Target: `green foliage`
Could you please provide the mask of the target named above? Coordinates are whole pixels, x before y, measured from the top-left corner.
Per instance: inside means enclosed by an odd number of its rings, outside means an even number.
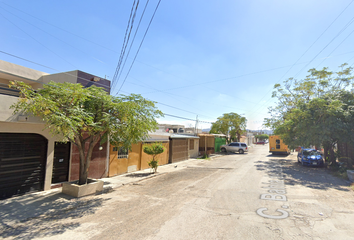
[[[275,90],[272,96],[278,99],[278,104],[268,110],[272,117],[265,120],[264,125],[273,129],[275,134],[280,136],[283,140],[290,148],[294,148],[298,146],[307,146],[314,145],[318,147],[324,146],[325,150],[325,157],[331,164],[335,162],[336,157],[333,149],[335,145],[339,140],[353,142],[354,118],[353,110],[354,106],[354,94],[348,90],[353,86],[353,76],[351,76],[352,67],[347,67],[347,63],[340,66],[341,70],[335,73],[328,71],[327,67],[320,70],[312,69],[308,70],[309,74],[304,80],[298,80],[291,78],[285,81],[282,85],[277,83],[274,87]]]
[[[260,140],[264,140],[269,139],[269,135],[267,134],[261,134],[259,135],[255,135],[255,139],[256,138]]]
[[[152,160],[148,162],[148,164],[153,170],[154,168],[154,173],[158,172],[157,171],[158,165],[158,161],[156,160]]]
[[[246,131],[246,127],[247,119],[236,113],[231,112],[233,113],[226,113],[222,115],[224,116],[219,117],[216,122],[212,123],[212,125],[210,133],[221,133],[226,135],[227,136],[231,136],[226,138],[227,142],[229,143],[234,140],[239,140],[242,134]]]
[[[22,82],[12,82],[10,87],[20,90],[20,97],[19,101],[11,106],[15,113],[24,112],[30,113],[41,118],[53,135],[62,136],[62,141],[69,141],[78,147],[80,154],[80,175],[79,184],[86,184],[88,168],[90,164],[93,147],[99,142],[104,143],[110,136],[110,143],[114,145],[119,145],[128,148],[133,144],[148,138],[148,132],[157,129],[156,117],[162,116],[161,112],[157,110],[153,102],[147,100],[138,95],[133,94],[128,96],[123,95],[116,97],[109,95],[101,88],[93,86],[86,88],[80,84],[51,82],[43,86],[43,88],[36,91],[30,86]],[[88,149],[85,153],[85,145],[87,141],[89,145]]]
[[[154,142],[156,143],[148,144],[144,145],[143,147],[143,151],[147,154],[152,156],[153,158],[152,160],[148,162],[148,164],[152,169],[153,167],[155,174],[157,171],[158,165],[158,161],[155,159],[157,155],[158,155],[164,152],[165,151],[165,147],[160,143]]]
[[[148,144],[144,145],[143,150],[145,153],[150,155],[155,156],[164,152],[165,148],[164,147],[161,143],[151,143],[153,144]]]

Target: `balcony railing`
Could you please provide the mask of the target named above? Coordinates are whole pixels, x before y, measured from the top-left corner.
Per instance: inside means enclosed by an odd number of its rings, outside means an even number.
[[[0,94],[5,95],[13,96],[18,97],[19,97],[19,90],[9,88],[7,84],[1,83],[0,84]]]

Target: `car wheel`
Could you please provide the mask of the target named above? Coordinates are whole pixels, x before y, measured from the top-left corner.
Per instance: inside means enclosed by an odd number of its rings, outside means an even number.
[[[243,154],[244,152],[243,148],[242,150],[241,148],[239,151],[240,154]]]
[[[225,148],[221,148],[221,152],[226,153],[226,149]]]

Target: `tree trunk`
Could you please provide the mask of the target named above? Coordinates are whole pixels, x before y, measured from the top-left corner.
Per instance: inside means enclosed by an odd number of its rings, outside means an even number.
[[[90,136],[89,138],[90,144],[89,142],[89,147],[85,156],[85,142],[81,134],[78,138],[77,142],[77,146],[79,150],[80,156],[80,162],[79,181],[78,185],[83,185],[87,183],[88,174],[88,170],[90,165],[93,149],[96,144],[97,144],[99,137],[95,136]]]
[[[332,145],[329,150],[330,154],[329,158],[330,160],[330,164],[333,166],[335,166],[336,162],[336,158],[335,153]]]
[[[83,185],[87,183],[88,173],[88,171],[84,171],[86,170],[80,166],[79,181],[78,185],[79,183],[79,185]]]

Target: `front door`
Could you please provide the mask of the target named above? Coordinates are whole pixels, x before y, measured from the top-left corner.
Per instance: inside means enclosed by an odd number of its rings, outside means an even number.
[[[52,183],[59,183],[68,181],[69,168],[70,156],[70,142],[64,143],[60,142],[56,142],[55,145],[54,151],[53,172],[52,179]]]

